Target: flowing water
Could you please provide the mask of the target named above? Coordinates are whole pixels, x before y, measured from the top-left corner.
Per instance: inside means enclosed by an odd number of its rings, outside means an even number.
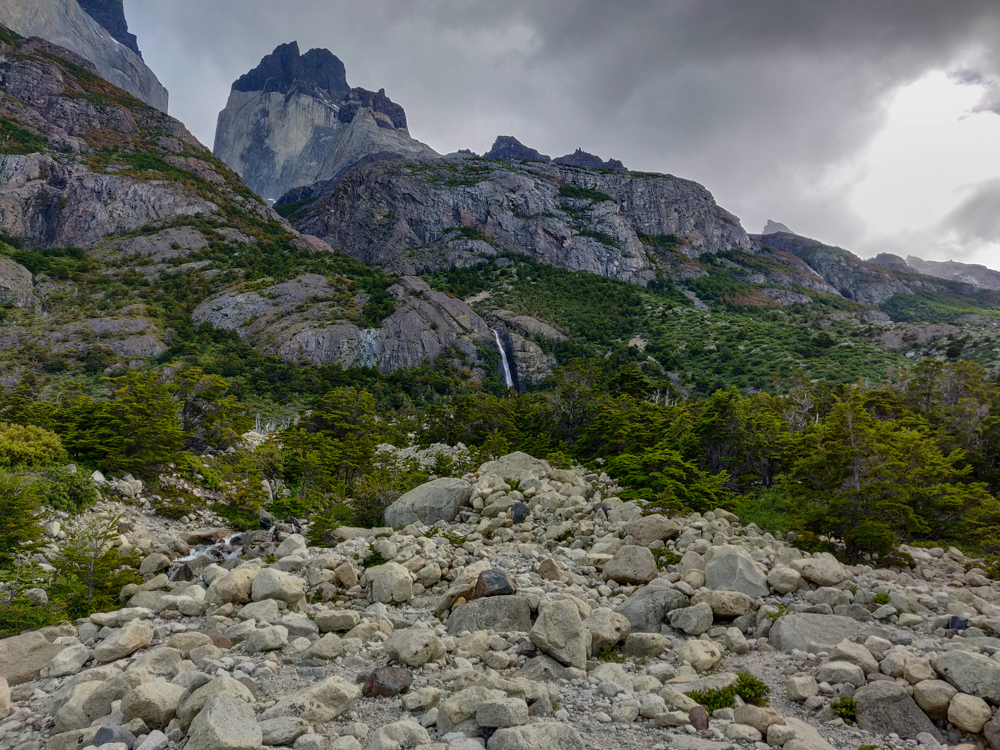
[[[492,329],[501,357],[506,385],[508,389],[514,387],[514,384],[511,371],[506,353],[500,339],[499,334],[495,329]]]

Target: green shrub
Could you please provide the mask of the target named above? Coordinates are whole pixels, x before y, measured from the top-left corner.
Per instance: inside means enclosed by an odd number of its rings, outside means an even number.
[[[715,711],[720,709],[732,707],[735,703],[736,688],[733,684],[724,688],[710,689],[688,692],[687,695],[698,703],[705,707],[710,714]]]
[[[47,507],[72,513],[80,513],[98,501],[99,494],[92,480],[82,471],[72,472],[65,468],[57,467],[42,472],[35,481],[41,502]]]
[[[0,469],[34,469],[66,461],[66,453],[58,435],[40,427],[0,422]]]
[[[740,696],[744,702],[753,705],[763,707],[767,706],[769,702],[770,689],[765,683],[745,672],[739,672],[735,688],[736,694]]]
[[[853,723],[856,719],[856,700],[852,697],[841,697],[830,704],[834,713],[848,723]]]
[[[617,646],[609,646],[599,649],[596,655],[596,659],[604,662],[623,663],[627,660],[627,656],[621,648]]]
[[[682,557],[673,550],[665,546],[651,550],[659,571],[665,571],[669,565],[673,565],[677,564],[681,561]]]
[[[873,600],[874,603],[880,605],[885,605],[890,603],[891,598],[889,594],[885,593],[878,593],[874,595]]]
[[[35,630],[69,620],[66,610],[59,602],[52,602],[40,607],[30,600],[22,596],[16,596],[11,600],[6,597],[0,598],[0,639],[11,637],[30,630]]]

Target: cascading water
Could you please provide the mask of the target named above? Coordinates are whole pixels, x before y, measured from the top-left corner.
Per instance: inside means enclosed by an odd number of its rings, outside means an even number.
[[[494,334],[497,346],[500,352],[506,385],[509,389],[514,387],[514,383],[506,352],[501,342],[499,334],[496,329],[491,329]]]

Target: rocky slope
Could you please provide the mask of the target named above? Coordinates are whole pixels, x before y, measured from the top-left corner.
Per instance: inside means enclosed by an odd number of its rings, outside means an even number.
[[[844,249],[827,245],[819,241],[786,232],[777,231],[753,237],[763,245],[793,255],[803,261],[844,297],[865,304],[877,306],[898,294],[911,294],[915,291],[938,291],[930,281],[916,278],[900,278],[886,269],[866,262]]]
[[[186,315],[236,331],[268,353],[292,362],[376,366],[387,372],[420,365],[446,351],[462,351],[472,368],[480,345],[496,351],[485,321],[466,307],[410,278],[395,286],[392,277],[372,273],[354,261],[335,254],[319,239],[299,235],[175,120],[101,80],[91,62],[41,39],[21,40],[0,27],[0,254],[0,297],[21,309],[0,321],[0,369],[15,383],[25,374],[23,353],[33,346],[68,368],[96,352],[109,368],[167,353],[174,336],[164,311],[183,297]],[[244,326],[263,304],[261,295],[245,288],[251,278],[256,290],[281,290],[283,296],[266,302],[267,314]],[[185,288],[164,291],[180,277]]]
[[[977,288],[992,290],[1000,290],[1000,271],[993,270],[979,264],[968,264],[954,261],[940,262],[923,260],[914,256],[908,256],[905,263],[915,272],[927,276],[950,280],[970,285]]]
[[[328,51],[316,48],[301,55],[296,42],[282,45],[262,60],[259,66],[235,82],[225,109],[219,115],[213,153],[238,173],[257,194],[273,201],[293,188],[332,178],[342,169],[371,154],[386,153],[433,157],[435,151],[410,137],[403,108],[389,100],[384,91],[374,92],[348,86],[343,63]]]
[[[911,549],[912,566],[887,569],[843,565],[826,553],[811,555],[721,509],[685,517],[643,515],[641,502],[621,502],[607,476],[554,468],[525,454],[511,454],[460,478],[437,479],[412,491],[388,507],[384,529],[335,528],[325,548],[308,547],[298,518],[237,536],[217,525],[211,509],[176,523],[153,516],[142,482],[117,480],[100,486],[106,498],[90,515],[124,514],[116,546],[141,553],[143,583],[122,589],[119,609],[0,641],[0,748],[135,748],[142,750],[285,747],[301,750],[600,750],[627,747],[686,750],[912,748],[1000,748],[1000,666],[992,656],[1000,647],[1000,586],[957,549]],[[66,519],[53,518],[45,558],[60,546]]]
[[[321,237],[336,249],[402,274],[471,264],[505,253],[520,253],[551,265],[644,284],[654,280],[662,267],[704,254],[733,250],[755,253],[758,249],[734,216],[717,204],[709,191],[697,183],[665,175],[592,170],[547,163],[451,156],[446,158],[413,162],[390,160],[359,165],[331,183],[295,223],[300,230]]]
[[[111,83],[165,113],[168,106],[168,92],[144,62],[138,49],[134,35],[129,34],[121,0],[87,0],[83,6],[76,0],[13,0],[0,4],[0,24],[25,37],[36,36],[69,50],[94,64],[102,77]]]

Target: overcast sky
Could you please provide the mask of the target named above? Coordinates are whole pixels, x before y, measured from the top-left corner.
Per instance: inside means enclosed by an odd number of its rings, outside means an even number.
[[[405,108],[411,135],[443,153],[465,148],[486,152],[497,134],[509,134],[553,157],[581,148],[638,170],[666,172],[701,182],[754,233],[771,217],[801,234],[846,247],[867,258],[882,250],[931,259],[954,259],[1000,267],[1000,4],[993,0],[835,0],[626,0],[125,0],[126,15],[147,61],[170,91],[170,111],[211,147],[217,114],[224,106],[232,83],[280,43],[297,40],[302,50],[325,46],[345,63],[349,84],[385,92]]]

